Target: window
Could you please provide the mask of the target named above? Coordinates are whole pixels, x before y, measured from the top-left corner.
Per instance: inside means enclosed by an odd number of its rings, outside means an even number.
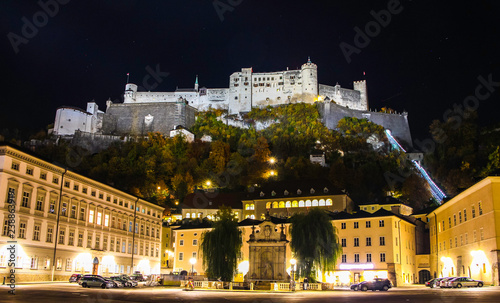
[[[346,263],[347,262],[347,258],[346,254],[343,254],[342,257],[342,263]]]
[[[359,263],[359,254],[354,254],[354,261],[355,263]]]
[[[61,215],[64,216],[68,217],[67,216],[67,211],[68,205],[65,201],[62,205],[61,211]]]
[[[460,235],[460,246],[463,246],[464,245],[463,240],[463,235]]]
[[[65,244],[65,230],[60,230],[59,233],[59,239],[58,244]]]
[[[15,162],[12,162],[11,169],[14,170],[19,171],[19,163]]]
[[[385,246],[385,238],[386,237],[382,236],[380,238],[380,246]]]
[[[53,227],[51,226],[50,225],[47,229],[47,231],[46,242],[51,243],[52,243],[53,233]]]
[[[197,258],[197,253],[195,252],[193,252],[192,255],[193,258]]]
[[[26,222],[20,222],[19,227],[19,238],[21,239],[25,239],[26,237]]]
[[[384,220],[379,220],[379,227],[384,227],[385,225],[385,224]]]
[[[449,223],[448,221],[449,225],[448,225],[450,229],[452,227],[451,218],[450,216],[449,218]]]
[[[56,261],[56,270],[61,270],[62,268],[62,260],[61,258],[57,258]]]
[[[183,252],[180,252],[179,255],[179,261],[183,261],[183,256],[184,256]]]
[[[110,251],[112,251],[112,253],[115,249],[115,242],[114,237],[111,237],[110,242]]]
[[[38,195],[36,205],[36,210],[41,211],[43,211],[44,203],[44,197],[45,199],[44,195]]]
[[[40,241],[40,234],[41,226],[40,224],[36,224],[34,225],[33,240],[36,241]]]
[[[475,218],[476,215],[475,211],[475,207],[473,204],[471,208],[472,214],[472,218]]]
[[[66,259],[66,266],[65,270],[67,271],[71,271],[72,269],[72,263],[71,259],[67,258],[69,259]]]
[[[456,214],[453,215],[454,219],[454,226],[458,225],[457,224],[457,219]]]
[[[193,239],[193,246],[197,246],[197,239]]]
[[[74,190],[77,191],[79,190],[79,185],[74,184]]]
[[[478,215],[482,215],[483,213],[482,206],[481,202],[478,202]]]
[[[4,236],[8,236],[9,226],[9,220],[7,219],[5,220],[4,221],[3,231],[2,235]]]
[[[360,228],[359,227],[359,222],[354,222],[354,229]]]
[[[95,247],[93,248],[97,249],[100,249],[100,236],[98,235],[96,235],[95,240]]]
[[[443,222],[445,222],[443,219],[442,224],[442,231],[445,231],[445,223]]]
[[[47,179],[47,174],[44,172],[40,172],[40,179],[45,180]]]
[[[92,246],[92,240],[93,236],[92,235],[88,235],[87,240],[87,248],[91,248]]]
[[[59,178],[58,177],[54,177],[52,181],[54,184],[58,184],[59,182]]]
[[[91,196],[94,197],[96,196],[96,191],[91,191]]]
[[[93,223],[94,221],[94,210],[89,210],[89,223]]]
[[[341,229],[346,229],[346,223],[344,222],[345,223],[341,223]]]
[[[38,259],[35,255],[34,257],[31,257],[30,265],[30,269],[38,269]]]
[[[372,262],[372,257],[371,253],[367,253],[366,258],[367,262],[366,260],[367,263]]]
[[[50,200],[49,209],[49,213],[54,214],[55,214],[55,198],[53,198]]]
[[[354,247],[359,247],[359,238],[355,237],[354,240]]]
[[[73,246],[74,244],[74,231],[71,231],[69,232],[68,245]]]
[[[366,221],[366,228],[371,228],[371,221]]]
[[[64,187],[69,188],[70,186],[70,182],[69,181],[65,181],[64,183]]]
[[[135,226],[135,233],[138,233],[139,223],[136,223]]]
[[[184,240],[181,239],[179,242],[179,245],[182,246],[184,245]]]
[[[463,211],[464,218],[464,222],[468,221],[467,220],[467,213],[465,208]]]
[[[81,207],[80,211],[80,215],[79,219],[83,221],[84,219],[85,221],[85,208]]]
[[[386,262],[386,257],[385,253],[380,253],[380,262]]]
[[[468,242],[468,233],[465,233],[465,243],[467,246]]]
[[[484,240],[484,231],[482,227],[480,229],[480,240]]]
[[[71,211],[70,216],[71,218],[76,219],[76,205],[72,205],[71,207]]]
[[[83,247],[83,233],[79,233],[78,238],[77,246],[79,247]]]
[[[27,174],[32,176],[33,174],[33,168],[29,167],[26,169],[26,174]]]
[[[341,245],[342,247],[346,247],[346,240],[347,239],[343,238],[341,240]]]
[[[102,223],[102,214],[101,212],[97,212],[97,218],[96,223],[99,225],[103,224]]]
[[[371,246],[371,237],[367,237],[366,240],[366,246]]]
[[[108,248],[108,237],[106,236],[104,236],[103,241],[103,249],[105,252]]]
[[[24,191],[23,194],[21,206],[24,207],[29,208],[30,194],[30,192],[26,191]]]
[[[126,251],[126,244],[124,240],[122,243],[122,253],[125,253]],[[117,245],[119,246],[119,241],[117,241]]]

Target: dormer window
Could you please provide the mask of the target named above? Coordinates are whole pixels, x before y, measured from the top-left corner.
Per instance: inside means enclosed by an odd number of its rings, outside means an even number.
[[[323,189],[324,193],[328,193],[328,191],[329,191],[327,187],[326,187]]]
[[[272,196],[276,196],[276,192],[273,190],[271,193]]]
[[[312,187],[310,190],[311,195],[312,194],[316,193],[315,192],[315,191]]]
[[[289,193],[286,189],[284,192],[285,197],[286,196],[290,194]]]
[[[264,192],[261,191],[260,193],[260,197],[263,197],[265,195]]]
[[[302,192],[299,188],[297,191],[298,196],[299,195],[303,194],[302,193]]]

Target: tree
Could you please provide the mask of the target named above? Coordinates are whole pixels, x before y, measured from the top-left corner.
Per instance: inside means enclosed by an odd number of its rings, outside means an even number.
[[[314,270],[318,269],[325,272],[334,270],[338,258],[342,253],[342,248],[339,242],[337,230],[330,221],[330,218],[326,212],[320,209],[313,208],[306,214],[299,213],[292,216],[291,221],[292,222],[291,229],[291,248],[297,260],[297,272],[299,276],[308,277],[310,282],[315,280]]]
[[[237,218],[232,213],[232,208],[222,206],[218,211],[216,215],[216,219],[211,230],[207,231],[202,234],[200,249],[203,257],[203,265],[208,278],[213,279],[219,278],[224,281],[231,281],[236,270],[238,257],[242,246],[242,233],[238,226]]]

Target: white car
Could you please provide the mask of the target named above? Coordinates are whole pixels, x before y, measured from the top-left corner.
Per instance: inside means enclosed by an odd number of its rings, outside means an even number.
[[[478,280],[474,280],[467,277],[458,277],[448,281],[447,286],[450,287],[456,288],[469,287],[481,287],[484,285],[483,281]]]

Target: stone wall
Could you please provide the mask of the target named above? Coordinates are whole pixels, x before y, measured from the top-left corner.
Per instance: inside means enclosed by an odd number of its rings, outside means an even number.
[[[345,117],[354,117],[360,119],[365,118],[374,123],[382,126],[387,129],[391,130],[393,136],[406,147],[413,147],[412,142],[407,113],[395,114],[349,109],[331,102],[318,102],[317,105],[323,122],[328,129],[336,129],[339,120]]]
[[[191,127],[195,121],[195,117],[196,109],[182,102],[168,103],[159,102],[155,103],[129,104],[111,104],[104,115],[103,122],[102,133],[106,135],[113,135],[124,136],[128,135],[135,136],[143,136],[150,132],[158,132],[168,135],[176,126],[181,125],[187,128]]]

